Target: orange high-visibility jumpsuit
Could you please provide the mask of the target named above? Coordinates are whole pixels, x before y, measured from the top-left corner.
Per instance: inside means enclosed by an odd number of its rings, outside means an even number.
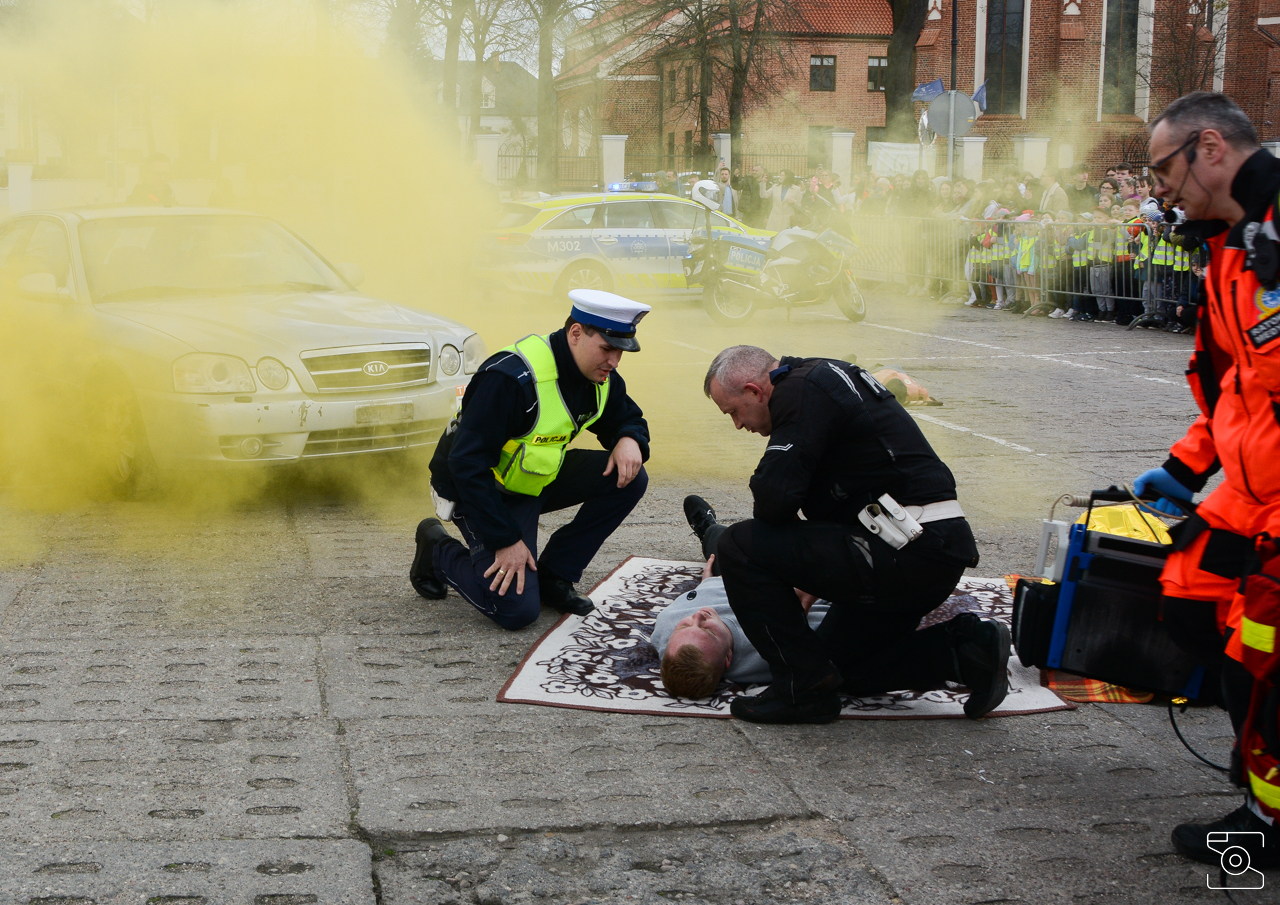
[[[1198,491],[1220,466],[1225,480],[1199,505],[1197,514],[1209,527],[1185,548],[1170,555],[1160,581],[1166,596],[1216,603],[1219,629],[1227,636],[1226,654],[1249,667],[1255,678],[1254,700],[1240,740],[1246,779],[1259,803],[1271,817],[1280,813],[1280,757],[1257,738],[1255,715],[1269,684],[1280,682],[1280,675],[1259,674],[1246,650],[1250,645],[1275,646],[1276,625],[1258,621],[1258,617],[1280,623],[1280,606],[1269,616],[1250,603],[1259,593],[1240,593],[1242,575],[1260,564],[1255,552],[1259,539],[1280,536],[1280,288],[1267,291],[1249,267],[1246,236],[1252,237],[1274,213],[1280,179],[1280,162],[1261,150],[1243,166],[1232,191],[1251,185],[1268,194],[1253,199],[1255,211],[1265,205],[1265,215],[1255,214],[1209,240],[1211,261],[1206,271],[1206,299],[1187,376],[1201,413],[1184,437],[1174,444],[1164,469],[1187,487]],[[1269,559],[1271,546],[1263,543],[1261,559]],[[1267,564],[1280,568],[1280,559]]]

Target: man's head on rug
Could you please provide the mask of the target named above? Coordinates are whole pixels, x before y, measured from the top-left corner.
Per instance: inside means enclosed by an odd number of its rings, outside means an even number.
[[[704,607],[677,623],[668,643],[661,665],[661,677],[666,690],[675,697],[692,698],[704,698],[713,694],[724,672],[732,661],[733,639],[730,630],[712,608]]]

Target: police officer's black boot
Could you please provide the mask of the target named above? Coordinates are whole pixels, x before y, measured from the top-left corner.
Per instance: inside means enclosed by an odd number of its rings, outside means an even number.
[[[589,614],[594,608],[594,603],[587,597],[578,593],[572,583],[540,568],[538,572],[539,591],[541,603],[563,613],[582,616]]]
[[[972,719],[979,719],[1000,705],[1008,693],[1008,677],[1007,668],[1011,645],[1010,630],[1002,623],[980,617],[971,613],[964,613],[947,623],[951,636],[955,678],[970,689],[970,694],[964,705],[965,715]]]
[[[411,584],[417,593],[424,598],[434,600],[444,599],[447,595],[448,589],[444,582],[437,577],[433,565],[433,552],[439,542],[453,540],[445,530],[440,520],[435,518],[426,518],[418,525],[415,536],[417,547],[409,575]]]
[[[828,662],[822,670],[803,679],[794,681],[786,680],[775,682],[758,695],[737,697],[731,702],[730,709],[734,717],[750,722],[772,724],[827,723],[838,718],[842,705],[838,691],[844,680],[834,664]]]

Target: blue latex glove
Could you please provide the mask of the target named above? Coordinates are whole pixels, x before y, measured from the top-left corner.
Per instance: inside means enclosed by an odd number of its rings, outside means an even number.
[[[1153,491],[1162,495],[1161,499],[1148,505],[1156,510],[1169,515],[1186,515],[1190,509],[1183,509],[1170,500],[1176,500],[1189,503],[1195,494],[1179,482],[1162,466],[1145,472],[1133,482],[1133,493],[1140,497],[1149,492]]]

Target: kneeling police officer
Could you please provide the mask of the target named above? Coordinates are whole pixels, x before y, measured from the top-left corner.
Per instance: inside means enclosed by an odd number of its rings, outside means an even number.
[[[642,411],[627,394],[625,382],[615,370],[624,351],[639,351],[635,327],[650,307],[602,290],[571,290],[573,308],[564,328],[545,336],[530,335],[486,359],[466,390],[460,413],[441,440],[429,466],[437,514],[454,521],[466,544],[453,540],[436,517],[422,520],[416,532],[417,550],[409,575],[413,587],[426,599],[443,599],[451,585],[475,608],[506,629],[517,630],[537,620],[541,605],[584,616],[594,605],[573,587],[602,544],[635,507],[646,490],[649,432]],[[574,518],[552,535],[539,557],[536,533],[540,514],[583,504]],[[584,429],[596,434],[605,450],[566,450],[567,445]]]
[[[721,352],[710,365],[703,391],[741,428],[770,438],[750,483],[754,501],[753,518],[729,526],[718,539],[717,552],[729,603],[746,637],[768,663],[774,681],[762,694],[735,698],[730,711],[740,719],[764,723],[826,722],[840,715],[839,691],[864,696],[899,689],[931,689],[953,680],[970,687],[964,713],[975,720],[998,706],[1007,694],[1010,635],[1005,626],[969,613],[919,631],[920,619],[948,599],[966,568],[979,562],[974,538],[956,497],[955,479],[895,397],[868,372],[841,360],[782,358],[754,346],[735,346]],[[830,601],[831,609],[817,631],[811,628],[798,592]],[[692,523],[706,520],[687,512]]]

